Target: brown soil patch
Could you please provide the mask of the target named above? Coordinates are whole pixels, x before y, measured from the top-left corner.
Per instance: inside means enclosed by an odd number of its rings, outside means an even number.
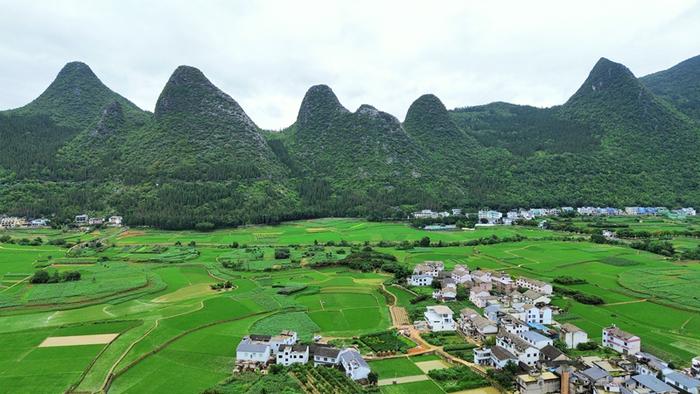
[[[85,335],[73,336],[47,337],[38,347],[49,347],[72,346],[88,345],[103,344],[107,344],[113,341],[119,334],[116,333],[112,334]]]

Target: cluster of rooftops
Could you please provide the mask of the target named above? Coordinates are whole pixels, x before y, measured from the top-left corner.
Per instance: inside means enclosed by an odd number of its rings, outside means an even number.
[[[239,342],[236,351],[236,370],[263,370],[273,364],[288,366],[295,364],[312,364],[316,366],[327,366],[342,369],[349,378],[358,381],[366,380],[370,371],[369,366],[360,354],[355,348],[348,348],[340,349],[330,345],[317,343],[303,343],[299,341],[297,332],[286,330],[277,335],[266,335],[252,334],[245,337]]]

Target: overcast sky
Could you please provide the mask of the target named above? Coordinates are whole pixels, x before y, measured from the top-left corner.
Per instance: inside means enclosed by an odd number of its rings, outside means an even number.
[[[435,93],[450,108],[503,101],[540,106],[562,104],[578,87],[601,55],[626,65],[638,76],[661,70],[700,53],[700,2],[688,0],[648,1],[510,1],[341,1],[203,1],[194,6],[192,1],[0,1],[0,110],[24,105],[42,92],[66,61],[86,61],[105,84],[146,110],[153,110],[160,91],[174,69],[182,63],[200,68],[212,82],[236,99],[259,126],[278,130],[294,122],[303,95],[312,84],[328,84],[351,111],[365,102],[403,119],[410,103],[423,93]]]

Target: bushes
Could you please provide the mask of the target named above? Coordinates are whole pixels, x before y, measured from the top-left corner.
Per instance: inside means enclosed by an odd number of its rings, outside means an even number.
[[[278,260],[282,259],[286,259],[290,258],[290,250],[287,248],[275,248],[274,258]]]
[[[214,284],[211,284],[210,286],[212,290],[216,290],[231,289],[233,286],[232,282],[227,280],[228,281],[223,282],[219,282]]]
[[[565,285],[569,285],[584,284],[589,283],[584,279],[582,279],[569,276],[560,276],[555,278],[554,278],[553,282],[556,283]]]
[[[407,343],[411,341],[405,341],[401,338],[399,333],[394,330],[379,333],[364,335],[360,337],[360,341],[361,341],[374,352],[400,352],[404,353],[413,346]]]
[[[214,230],[215,226],[213,223],[207,222],[201,222],[195,224],[195,229],[196,231],[207,232]]]
[[[583,293],[577,290],[574,290],[558,286],[554,286],[554,291],[557,293],[566,295],[570,296],[575,300],[583,304],[594,305],[600,305],[605,303],[603,299],[597,296],[592,295]]]
[[[590,351],[595,350],[598,348],[598,344],[595,342],[586,342],[582,343],[579,343],[576,348],[577,350],[582,351]]]
[[[489,386],[489,382],[483,377],[465,366],[461,366],[457,367],[444,369],[436,369],[428,371],[428,375],[434,380],[447,392],[453,392],[473,389],[486,386]]]
[[[649,252],[669,257],[673,256],[675,254],[675,250],[671,242],[667,241],[652,241],[647,239],[643,241],[633,242],[630,246],[635,249],[648,251]]]
[[[277,291],[277,294],[284,295],[291,295],[295,293],[300,292],[306,289],[309,286],[291,286],[287,287],[284,287]]]
[[[79,271],[68,271],[60,274],[56,271],[51,275],[45,270],[39,270],[34,273],[30,280],[30,283],[35,284],[41,284],[54,283],[65,282],[78,281],[81,279],[81,275]]]
[[[420,294],[410,300],[411,305],[412,304],[416,304],[421,302],[430,298],[427,294]]]
[[[573,295],[573,298],[577,301],[583,304],[592,305],[599,305],[604,304],[604,300],[601,298],[597,296],[590,295],[586,294],[578,293]]]

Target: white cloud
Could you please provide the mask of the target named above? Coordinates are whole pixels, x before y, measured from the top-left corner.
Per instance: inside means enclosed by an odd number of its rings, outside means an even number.
[[[0,109],[21,106],[40,94],[66,61],[85,60],[107,85],[145,109],[152,110],[162,87],[176,66],[186,64],[198,67],[218,86],[235,98],[261,127],[278,129],[292,124],[304,93],[312,84],[330,84],[345,106],[353,110],[365,102],[402,118],[411,102],[421,94],[432,91],[450,107],[476,105],[494,101],[505,101],[542,106],[561,104],[577,89],[596,60],[602,56],[624,63],[639,75],[663,69],[698,53],[697,39],[700,35],[700,7],[697,1],[548,1],[442,2],[386,1],[210,1],[206,2],[174,1],[0,1]]]

